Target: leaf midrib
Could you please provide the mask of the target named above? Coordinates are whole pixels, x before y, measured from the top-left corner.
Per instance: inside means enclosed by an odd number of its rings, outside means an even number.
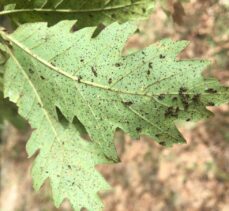
[[[127,8],[132,6],[144,4],[144,2],[135,2],[137,3],[133,3],[124,5],[120,5],[112,7],[97,8],[85,9],[79,9],[75,10],[67,9],[56,9],[40,8],[22,9],[8,10],[0,12],[0,16],[3,15],[16,13],[31,12],[40,12],[65,13],[85,13],[96,12],[100,12],[116,10]]]
[[[153,97],[161,95],[161,93],[159,94],[155,94],[149,95],[145,93],[137,92],[133,92],[121,90],[113,88],[100,84],[85,80],[78,78],[80,77],[74,76],[57,67],[46,61],[32,52],[31,50],[24,46],[12,37],[2,31],[0,31],[0,34],[8,40],[12,42],[21,49],[29,55],[38,61],[52,70],[76,82],[80,80],[80,83],[91,86],[107,90],[108,91],[116,92],[120,94],[139,95],[139,96],[153,98]],[[166,93],[164,94],[171,95],[177,95],[177,93]]]
[[[1,32],[0,30],[0,34],[2,34],[7,39],[13,43],[29,55],[41,63],[46,66],[50,69],[64,76],[69,78],[74,81],[78,81],[79,79],[78,77],[74,76],[55,66],[45,60],[34,53],[28,48],[19,42],[11,36],[6,34],[5,32]],[[91,86],[103,89],[110,91],[116,92],[120,94],[122,93],[124,94],[137,95],[153,98],[156,102],[165,106],[167,106],[169,105],[163,104],[155,98],[153,97],[161,94],[148,95],[147,93],[142,93],[130,92],[116,89],[92,82],[84,80],[81,80],[80,82],[85,84]],[[130,110],[133,112],[138,116],[140,115],[133,109]],[[140,116],[142,118],[148,123],[151,124],[149,121],[144,118],[145,117]],[[178,95],[178,93],[169,93],[172,94]],[[156,127],[157,129],[161,130],[161,128]],[[172,138],[176,139],[176,138],[170,135]],[[155,125],[151,125],[153,126],[155,127]]]
[[[51,152],[55,142],[56,139],[60,145],[61,143],[61,139],[60,141],[58,133],[56,129],[53,125],[50,116],[47,111],[44,107],[44,105],[39,95],[39,94],[31,81],[21,65],[20,64],[12,52],[11,49],[8,48],[8,51],[11,57],[19,68],[21,69],[22,73],[27,80],[34,91],[37,101],[40,103],[42,111],[43,111],[44,115],[49,123],[50,127],[54,134],[54,138],[55,137],[50,148],[50,152]],[[61,172],[62,172],[64,164],[65,156],[66,158],[66,153],[64,149],[65,148],[60,147],[60,149],[63,151],[62,156],[63,154],[62,159]]]
[[[42,64],[46,66],[52,70],[76,82],[77,82],[80,80],[80,83],[97,88],[103,89],[108,91],[115,92],[121,94],[133,95],[143,97],[147,97],[151,99],[154,99],[157,103],[162,104],[162,103],[158,101],[155,97],[157,97],[161,95],[161,94],[166,95],[178,95],[178,92],[164,93],[152,94],[148,94],[145,92],[135,92],[127,91],[113,88],[112,89],[113,83],[111,87],[100,84],[86,80],[81,79],[79,77],[75,76],[72,75],[57,67],[46,61],[42,58],[35,54],[29,49],[16,40],[5,32],[0,30],[0,35],[1,35],[6,38],[5,39],[10,41],[13,43],[29,55],[38,61]],[[192,95],[196,94],[197,93],[188,92],[186,93]],[[202,93],[202,95],[211,95],[208,93]],[[163,105],[168,107],[167,105],[163,104]],[[217,94],[222,94],[218,92]],[[160,79],[163,80],[164,80],[164,78]]]
[[[12,37],[7,35],[8,38],[20,48],[28,54],[32,56],[32,57],[36,59],[43,64],[55,71],[74,80],[73,78],[75,76],[72,76],[64,71],[58,68],[47,62],[32,52],[26,47],[25,47],[18,42],[13,38]],[[146,119],[138,113],[138,112],[131,108],[129,108],[130,110],[142,119],[146,121],[149,124],[155,127],[159,130],[163,132],[162,129],[157,126],[153,124],[147,119]],[[110,89],[108,90],[112,91],[114,90],[107,87],[101,85],[99,84],[95,84],[101,86],[100,88]],[[156,102],[157,102],[165,106],[168,106],[160,102],[155,98],[154,98]],[[176,140],[177,140],[177,138],[166,132],[166,134],[170,135],[170,136]],[[93,114],[93,110],[90,109],[90,105],[88,105],[90,110],[91,110]],[[77,76],[76,79],[75,80],[78,80]],[[115,91],[119,93],[121,92],[117,91]],[[81,96],[83,95],[79,92],[81,95]],[[91,85],[92,84],[87,84],[89,85]],[[1,35],[1,30],[0,33]],[[77,90],[79,91],[78,88]],[[124,93],[127,94],[129,93]],[[88,83],[84,83],[86,84]],[[94,114],[93,116],[95,116]],[[76,87],[77,89],[77,86]],[[96,118],[95,119],[96,121]]]

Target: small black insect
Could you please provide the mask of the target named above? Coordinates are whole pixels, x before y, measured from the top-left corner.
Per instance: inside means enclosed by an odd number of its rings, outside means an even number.
[[[128,101],[122,101],[123,104],[127,106],[131,106],[133,103],[134,102]]]
[[[181,101],[183,105],[185,110],[187,110],[189,106],[189,98],[190,98],[189,94],[184,93],[188,91],[188,89],[184,87],[180,87],[179,91],[179,95],[181,99]]]
[[[166,116],[164,117],[170,116],[173,112],[173,107],[171,106],[167,108],[164,114]]]
[[[82,76],[78,76],[78,82],[80,83],[82,79]]]
[[[212,88],[209,88],[204,91],[207,93],[217,93],[217,90],[216,90]]]
[[[153,68],[153,63],[151,62],[149,62],[149,68],[153,69],[151,68]]]
[[[45,77],[41,75],[40,78],[43,80],[45,80]]]
[[[164,59],[166,57],[164,55],[160,54],[159,58],[160,56],[160,59]]]
[[[168,107],[164,114],[166,118],[167,117],[169,116],[174,117],[178,117],[178,116],[180,109],[179,107],[175,107],[175,108],[171,106],[172,107]]]
[[[180,109],[181,108],[178,107],[174,108],[172,113],[171,116],[174,117],[178,117],[178,112],[179,114]]]
[[[179,92],[179,94],[183,94],[181,93],[187,92],[188,89],[185,87],[180,87]]]
[[[215,106],[215,103],[213,102],[208,102],[208,104],[206,105],[211,106]]]
[[[119,63],[116,63],[115,66],[117,67],[119,67],[123,64]]]
[[[108,83],[111,84],[112,82],[112,78],[109,78]]]
[[[163,141],[159,142],[160,145],[165,146],[167,144]]]
[[[159,100],[163,100],[165,97],[165,95],[164,94],[160,94],[158,97]]]
[[[140,132],[141,130],[140,126],[139,128],[138,126],[136,129],[137,132]]]
[[[55,67],[56,65],[52,62],[51,61],[51,65]]]
[[[177,101],[178,98],[177,97],[173,97],[172,100],[173,101]]]
[[[182,98],[182,102],[185,110],[188,110],[189,106],[189,104],[188,100],[184,98],[183,100]]]
[[[34,74],[34,71],[30,68],[29,67],[29,72],[32,74]]]
[[[111,16],[111,17],[116,19],[116,14],[112,13]]]
[[[200,96],[202,95],[198,94],[194,94],[196,95],[193,95],[192,100],[194,103],[198,103],[200,100]]]
[[[175,113],[178,114],[180,110],[180,108],[178,107],[175,108]]]
[[[98,76],[97,73],[96,69],[94,68],[96,67],[91,67],[92,72],[96,78]]]
[[[147,75],[151,75],[149,74],[151,73],[149,69],[147,72]]]

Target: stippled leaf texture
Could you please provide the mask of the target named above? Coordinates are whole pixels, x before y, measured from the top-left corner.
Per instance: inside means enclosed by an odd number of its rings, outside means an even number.
[[[34,87],[42,102],[42,108],[50,113],[57,120],[56,106],[57,106],[69,122],[73,122],[74,116],[84,126],[92,141],[98,145],[108,158],[117,161],[117,155],[113,141],[114,131],[119,128],[128,133],[134,138],[138,138],[140,134],[148,135],[163,145],[170,146],[175,143],[181,143],[185,141],[177,129],[175,124],[177,120],[195,121],[208,117],[210,113],[205,107],[221,104],[229,100],[228,88],[222,86],[214,79],[203,79],[202,72],[209,62],[196,60],[177,60],[176,55],[189,44],[185,41],[174,42],[168,39],[163,40],[135,53],[126,56],[122,56],[122,50],[129,36],[136,31],[136,26],[131,23],[121,24],[115,23],[106,28],[95,38],[91,38],[94,31],[94,27],[85,28],[73,33],[70,31],[74,21],[64,21],[52,27],[48,28],[45,23],[26,24],[22,26],[11,35],[2,34],[3,37],[12,43],[12,57],[7,63],[5,77],[5,95],[9,97],[15,102],[20,101],[23,97],[31,93],[31,89],[25,87],[17,73],[23,69],[29,82]],[[34,111],[34,105],[26,104],[20,109]],[[31,102],[31,96],[27,102]]]
[[[0,15],[8,14],[18,23],[22,23],[42,21],[48,21],[50,25],[52,25],[62,20],[71,19],[76,19],[79,21],[77,27],[81,28],[85,26],[93,26],[97,25],[101,23],[107,25],[115,21],[124,22],[128,20],[141,19],[148,16],[151,11],[154,7],[154,0],[95,0],[91,1],[79,0],[16,0],[2,0],[2,4],[4,7],[4,11],[0,12]]]
[[[36,86],[23,65],[20,63],[20,59],[16,55],[16,48],[12,51],[9,49],[10,58],[5,67],[5,88],[4,90],[5,96],[18,105],[20,115],[27,119],[34,129],[33,133],[28,142],[26,148],[29,158],[39,149],[39,153],[33,164],[32,172],[33,182],[35,190],[39,190],[46,179],[50,179],[55,206],[58,208],[64,199],[68,199],[76,211],[80,211],[84,207],[91,211],[102,210],[103,205],[99,198],[98,193],[100,191],[108,190],[109,186],[99,173],[96,171],[95,166],[99,164],[109,163],[100,147],[97,144],[83,140],[78,131],[74,125],[58,118],[45,106],[45,102],[39,88],[45,89],[45,86],[40,88]]]

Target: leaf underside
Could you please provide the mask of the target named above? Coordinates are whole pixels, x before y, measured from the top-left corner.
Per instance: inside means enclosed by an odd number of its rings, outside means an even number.
[[[51,25],[52,25],[62,20],[70,19],[73,20],[77,19],[78,23],[77,27],[81,28],[85,26],[95,26],[101,23],[107,25],[111,23],[116,21],[120,22],[124,22],[128,20],[140,19],[148,16],[154,6],[154,0],[95,0],[91,1],[79,0],[29,0],[24,1],[20,0],[3,0],[2,4],[4,8],[3,14],[5,12],[11,16],[18,24],[30,22],[47,21]]]
[[[100,191],[110,190],[110,187],[99,173],[95,169],[95,165],[109,163],[100,147],[94,143],[85,141],[80,135],[73,124],[69,123],[62,124],[52,113],[45,109],[40,94],[15,56],[11,53],[11,65],[6,65],[5,79],[8,81],[9,71],[15,72],[14,81],[20,80],[23,88],[17,90],[13,88],[11,93],[10,87],[5,87],[5,97],[10,95],[10,100],[16,103],[19,108],[19,114],[28,120],[35,130],[33,132],[26,146],[27,152],[30,158],[38,149],[40,151],[34,163],[32,170],[33,183],[35,190],[39,190],[45,180],[49,178],[51,184],[54,201],[56,207],[60,206],[64,199],[68,199],[76,211],[80,211],[82,207],[86,207],[89,211],[98,211],[103,209],[103,205],[98,195],[99,190]],[[13,87],[14,82],[10,85]]]
[[[204,61],[177,61],[176,56],[188,43],[184,41],[174,42],[170,40],[164,40],[134,54],[122,56],[121,52],[128,37],[136,30],[136,26],[129,23],[121,25],[115,23],[108,27],[96,38],[91,39],[95,27],[83,29],[75,33],[70,33],[73,21],[64,21],[48,29],[44,23],[29,24],[19,28],[10,38],[13,45],[13,53],[18,62],[28,76],[28,78],[34,86],[43,102],[43,107],[57,118],[56,107],[60,109],[70,123],[75,115],[86,129],[92,140],[100,145],[108,157],[115,158],[116,154],[112,136],[117,128],[121,128],[132,136],[138,138],[140,134],[148,135],[159,141],[164,142],[168,145],[184,142],[174,123],[178,119],[185,120],[189,119],[195,121],[210,115],[204,106],[222,103],[228,98],[228,89],[219,85],[214,79],[204,79],[200,73],[209,63]],[[8,61],[5,88],[8,97],[12,95],[20,99],[20,95],[14,95],[15,89],[23,94],[30,91],[24,89],[23,84],[17,78],[18,68],[12,58]]]
[[[223,87],[214,79],[204,79],[201,73],[209,63],[205,61],[191,60],[178,61],[176,55],[188,45],[186,41],[175,42],[167,39],[163,40],[135,53],[126,56],[122,56],[122,51],[128,37],[136,31],[136,25],[129,23],[121,24],[115,23],[107,27],[95,38],[91,38],[95,27],[85,28],[73,33],[71,29],[75,21],[63,21],[52,27],[47,27],[45,23],[26,24],[20,27],[11,35],[1,35],[11,43],[10,58],[5,66],[5,81],[4,94],[19,106],[19,111],[22,116],[27,119],[35,130],[27,146],[27,151],[31,157],[39,148],[40,152],[33,168],[33,176],[36,189],[40,187],[46,178],[50,177],[55,203],[58,207],[64,198],[68,198],[76,210],[86,206],[90,210],[100,210],[102,206],[98,199],[97,192],[109,188],[94,169],[95,164],[108,163],[110,159],[118,160],[113,140],[114,131],[119,128],[128,133],[136,139],[142,134],[148,135],[158,142],[167,146],[184,141],[175,124],[176,120],[196,121],[209,116],[208,105],[218,105],[229,100],[228,88]],[[87,142],[81,138],[72,122],[75,116],[90,135],[91,142]],[[66,126],[59,122],[56,107],[60,110],[69,122]]]

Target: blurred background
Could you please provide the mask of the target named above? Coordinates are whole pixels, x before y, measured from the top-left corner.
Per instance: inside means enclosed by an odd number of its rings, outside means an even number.
[[[229,211],[229,104],[213,108],[209,107],[216,115],[206,121],[202,121],[197,124],[189,123],[180,128],[187,141],[187,144],[174,146],[170,148],[164,148],[148,138],[144,137],[137,141],[132,139],[127,135],[118,131],[115,138],[116,144],[122,163],[115,165],[98,166],[97,168],[113,187],[112,191],[100,194],[105,206],[105,211]],[[229,0],[163,0],[163,4],[159,6],[148,20],[140,24],[140,32],[129,39],[127,48],[136,49],[142,48],[163,38],[171,38],[175,40],[190,40],[190,45],[178,57],[184,59],[197,58],[212,60],[212,65],[203,74],[215,76],[225,85],[229,86]],[[17,110],[11,103],[4,100],[0,94],[0,122],[1,138],[0,142],[1,160],[1,201],[0,210],[5,211],[71,211],[70,205],[65,201],[60,209],[54,208],[52,200],[50,187],[48,183],[44,185],[39,193],[35,193],[32,187],[30,172],[33,159],[28,159],[25,150],[25,145],[31,133],[29,125],[17,115]],[[0,88],[2,88],[0,80]]]

